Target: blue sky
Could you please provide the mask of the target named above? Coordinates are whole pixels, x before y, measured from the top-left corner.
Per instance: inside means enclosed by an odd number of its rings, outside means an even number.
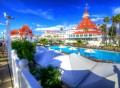
[[[23,25],[25,24],[29,26],[32,30],[35,35],[40,35],[42,32],[42,30],[58,30],[62,27],[65,29],[63,30],[69,29],[78,25],[82,19],[82,16],[85,10],[86,4],[87,2],[88,6],[88,10],[90,14],[90,17],[92,21],[97,23],[98,25],[99,23],[101,24],[103,23],[102,20],[105,16],[112,16],[117,14],[120,13],[120,0],[0,0],[0,32],[3,32],[6,28],[5,22],[5,18],[3,16],[3,12],[5,12],[9,15],[14,17],[15,19],[10,21],[11,25],[11,29],[18,29]],[[1,34],[0,36],[2,36]]]

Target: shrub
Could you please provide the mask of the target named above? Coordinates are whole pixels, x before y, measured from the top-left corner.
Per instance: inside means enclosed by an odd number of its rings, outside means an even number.
[[[48,40],[49,39],[43,38],[41,38],[39,42],[39,43],[44,45],[45,46],[47,44]]]
[[[13,41],[12,44],[12,49],[18,50],[17,51],[18,57],[21,59],[25,58],[26,59],[30,62],[32,62],[34,58],[35,48],[34,44],[25,40],[23,41]]]
[[[40,81],[42,86],[45,88],[61,88],[61,81],[57,78],[62,76],[61,75],[61,74],[58,68],[55,68],[51,66],[47,66],[49,67],[44,67],[39,70],[40,80],[38,81]]]

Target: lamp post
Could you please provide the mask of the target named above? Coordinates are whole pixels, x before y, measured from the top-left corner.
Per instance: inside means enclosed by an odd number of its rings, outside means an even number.
[[[10,24],[9,20],[15,19],[13,17],[9,16],[4,12],[4,16],[6,19],[6,24],[7,28],[5,36],[6,41],[5,39],[6,43],[6,45],[5,43],[7,50],[7,59],[9,60],[10,64],[11,67],[11,43],[10,30]]]

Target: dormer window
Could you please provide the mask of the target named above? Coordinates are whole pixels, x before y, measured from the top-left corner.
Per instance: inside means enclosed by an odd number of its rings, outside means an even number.
[[[26,30],[26,34],[30,33],[28,32],[30,31]]]
[[[16,32],[16,36],[17,35],[20,33]]]

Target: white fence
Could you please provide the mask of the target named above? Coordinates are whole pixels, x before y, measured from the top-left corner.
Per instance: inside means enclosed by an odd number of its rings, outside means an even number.
[[[42,88],[42,87],[38,82],[33,76],[30,72],[29,70],[28,63],[27,59],[23,59],[21,60],[19,59],[15,50],[12,50],[11,54],[12,58],[12,70],[13,74],[14,88]]]

